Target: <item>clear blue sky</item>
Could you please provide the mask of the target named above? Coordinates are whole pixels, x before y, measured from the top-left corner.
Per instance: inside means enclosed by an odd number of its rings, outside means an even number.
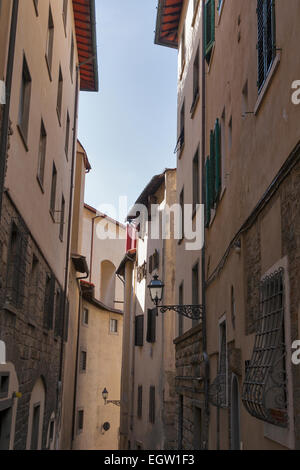
[[[79,139],[86,150],[93,169],[86,179],[85,202],[97,208],[103,203],[117,205],[119,196],[127,196],[131,206],[152,177],[165,169],[176,167],[176,157],[173,153],[176,144],[177,50],[154,45],[157,0],[96,0],[97,18],[97,37],[99,72],[99,93],[81,93],[79,113]]]

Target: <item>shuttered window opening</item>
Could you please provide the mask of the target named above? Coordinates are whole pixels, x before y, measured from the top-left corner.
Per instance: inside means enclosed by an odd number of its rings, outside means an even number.
[[[149,395],[149,422],[153,424],[155,423],[155,386],[150,386]]]
[[[214,130],[210,130],[210,154],[206,161],[205,168],[206,201],[205,216],[206,226],[208,229],[211,219],[211,210],[215,209],[219,201],[222,185],[222,163],[221,140],[221,131],[220,122],[218,118],[216,121]]]
[[[260,308],[257,329],[252,357],[246,369],[246,374],[243,389],[242,399],[245,407],[250,414],[258,419],[262,420],[281,427],[288,427],[287,400],[287,382],[286,359],[285,331],[284,326],[284,298],[285,294],[284,283],[284,271],[281,267],[279,270],[268,276],[263,279],[260,286]]]
[[[258,53],[258,86],[259,92],[262,87],[266,79],[271,67],[276,54],[276,32],[275,9],[275,0],[257,0],[257,13],[258,35],[257,51]]]
[[[205,51],[205,56],[208,63],[210,62],[212,50],[214,44],[215,38],[215,0],[207,0],[205,4],[205,45],[204,43]]]
[[[56,293],[55,304],[55,336],[60,337],[62,337],[63,323],[63,310],[64,296],[62,290],[59,288]]]
[[[143,388],[140,384],[140,386],[138,386],[138,391],[137,408],[137,416],[140,420],[142,418],[142,414],[143,396]]]
[[[87,368],[87,352],[83,350],[81,350],[80,355],[80,371],[82,372],[86,372]]]
[[[66,305],[64,315],[64,342],[66,342],[68,341],[68,337],[69,321],[69,301],[70,300],[66,299]]]
[[[47,273],[46,276],[45,290],[44,305],[44,311],[43,326],[45,329],[52,330],[53,328],[53,313],[54,307],[55,285],[55,280],[54,276],[50,273]]]
[[[13,222],[11,229],[8,266],[6,284],[6,300],[17,308],[22,308],[24,301],[26,277],[27,254],[28,238],[28,234],[24,227],[21,224]]]
[[[152,343],[154,343],[156,340],[156,320],[157,312],[156,308],[152,309],[148,309],[147,324],[147,342]]]
[[[135,317],[135,346],[143,346],[144,327],[144,315],[140,315]]]

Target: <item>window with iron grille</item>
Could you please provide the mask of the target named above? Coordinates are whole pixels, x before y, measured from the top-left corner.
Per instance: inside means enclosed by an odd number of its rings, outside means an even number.
[[[27,233],[14,222],[13,222],[11,230],[8,264],[6,291],[6,295],[7,301],[19,309],[23,306],[25,289],[26,275],[27,245]]]
[[[46,275],[45,293],[44,302],[44,310],[43,327],[46,329],[51,330],[53,327],[53,311],[54,307],[55,285],[55,279],[53,275],[48,273]]]
[[[156,340],[156,323],[157,309],[155,308],[153,309],[148,309],[147,322],[147,342],[152,343],[154,343]]]
[[[81,433],[83,431],[84,421],[84,410],[80,409],[82,410],[78,410],[77,415],[77,433]]]
[[[80,355],[80,372],[86,372],[87,368],[87,352],[83,350],[81,350]]]
[[[142,417],[142,413],[143,395],[143,388],[141,384],[139,387],[138,385],[138,391],[137,408],[137,416],[140,420]]]
[[[287,402],[287,382],[285,337],[284,320],[284,270],[281,268],[263,279],[260,286],[260,306],[259,317],[257,323],[257,330],[252,357],[247,366],[242,398],[244,405],[249,413],[256,418],[281,427],[287,427],[288,423]]]
[[[135,346],[143,346],[144,327],[144,315],[140,315],[135,317]]]
[[[276,33],[275,10],[275,0],[258,0],[257,5],[258,38],[257,48],[258,54],[258,89],[260,90],[265,82],[276,54]]]
[[[56,293],[55,306],[55,336],[60,337],[62,336],[63,322],[63,302],[64,298],[63,293],[60,288],[59,288]]]
[[[205,45],[204,44],[205,50],[205,56],[208,63],[210,62],[212,50],[214,44],[215,38],[215,0],[207,0],[205,4]]]
[[[35,321],[36,314],[37,308],[37,292],[39,281],[39,262],[37,257],[33,254],[32,258],[30,278],[29,278],[28,301],[28,317],[33,321]]]
[[[153,424],[155,424],[155,386],[150,386],[149,395],[149,422]]]

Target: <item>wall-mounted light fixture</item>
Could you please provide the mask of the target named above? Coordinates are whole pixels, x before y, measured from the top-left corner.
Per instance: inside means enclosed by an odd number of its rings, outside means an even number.
[[[168,311],[173,311],[180,315],[188,318],[194,320],[198,320],[202,319],[202,316],[204,308],[203,305],[173,305],[171,306],[163,306],[159,307],[160,312],[164,313]],[[160,303],[161,303],[163,296],[164,285],[162,281],[155,275],[149,285],[147,286],[149,290],[151,299],[154,304],[157,308]]]
[[[114,404],[115,405],[120,407],[120,400],[108,400],[108,392],[106,388],[106,386],[102,392],[102,396],[104,400],[105,405],[106,405],[110,403]]]

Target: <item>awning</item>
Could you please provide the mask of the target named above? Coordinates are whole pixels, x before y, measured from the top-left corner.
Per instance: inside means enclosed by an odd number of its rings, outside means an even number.
[[[73,5],[75,25],[77,45],[80,68],[80,91],[90,91],[94,92],[98,91],[98,64],[97,57],[96,34],[95,0],[73,0]]]
[[[178,48],[178,31],[180,20],[183,4],[183,0],[159,0],[158,5],[158,9],[156,26],[155,39],[155,43],[159,45],[175,48]]]

